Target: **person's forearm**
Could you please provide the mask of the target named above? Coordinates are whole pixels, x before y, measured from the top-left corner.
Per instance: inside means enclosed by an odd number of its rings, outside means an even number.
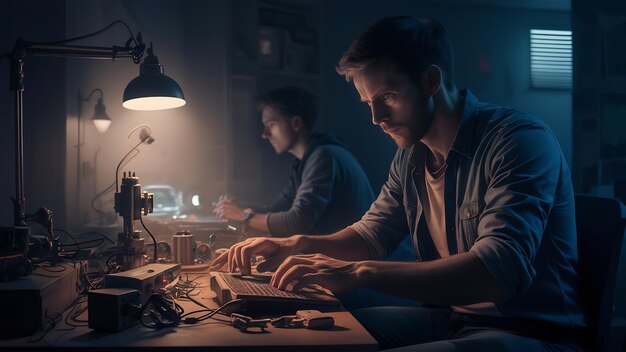
[[[305,254],[320,253],[337,259],[353,261],[369,260],[369,252],[363,239],[355,231],[350,228],[346,228],[331,235],[317,236],[306,236],[304,235],[294,236],[296,243],[296,251]]]
[[[247,223],[247,227],[250,229],[267,233],[269,233],[269,229],[267,225],[267,220],[268,214],[256,214],[256,215],[249,219]]]
[[[499,303],[502,299],[499,286],[480,259],[474,253],[468,252],[428,262],[397,262],[363,261],[357,271],[357,279],[360,286],[379,290],[384,292],[433,304],[449,306],[454,305],[462,305],[485,302]]]

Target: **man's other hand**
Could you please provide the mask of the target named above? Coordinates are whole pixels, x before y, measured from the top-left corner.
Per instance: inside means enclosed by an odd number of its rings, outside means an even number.
[[[243,219],[243,210],[238,204],[234,198],[227,196],[221,196],[217,203],[216,203],[213,211],[221,220],[242,221]]]

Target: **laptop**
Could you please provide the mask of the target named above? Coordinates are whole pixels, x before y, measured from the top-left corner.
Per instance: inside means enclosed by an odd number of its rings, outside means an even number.
[[[245,302],[246,310],[269,309],[275,310],[280,309],[329,308],[341,306],[341,302],[330,292],[316,285],[309,286],[298,292],[291,292],[279,290],[269,284],[272,275],[257,274],[249,275],[243,275],[235,273],[215,272],[211,272],[211,289],[216,293],[218,301],[222,305],[232,300],[240,299]]]

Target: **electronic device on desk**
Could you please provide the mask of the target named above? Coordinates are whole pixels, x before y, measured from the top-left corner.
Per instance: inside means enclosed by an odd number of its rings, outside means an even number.
[[[181,264],[181,270],[187,272],[204,272],[208,270],[211,261],[215,256],[215,234],[210,234],[209,236],[208,243],[194,241],[194,235],[186,231],[176,232],[172,239],[173,247],[173,262]]]
[[[133,325],[139,318],[139,312],[141,305],[141,294],[137,289],[121,288],[105,288],[103,289],[91,290],[88,294],[88,326],[92,329],[113,332],[117,332],[125,329]]]
[[[134,222],[141,219],[142,214],[146,215],[153,212],[153,194],[146,192],[141,193],[141,187],[135,173],[128,172],[128,178],[125,171],[122,180],[122,184],[118,193],[117,190],[114,197],[115,203],[115,210],[123,217],[124,223],[123,232],[118,234],[118,253],[116,256],[116,261],[123,271],[136,268],[143,266],[144,262],[144,239],[141,235],[141,231],[134,229]]]
[[[24,226],[6,227],[0,227],[0,282],[10,281],[20,277],[26,276],[32,273],[32,260],[42,261],[51,258],[58,259],[59,253],[59,239],[54,237],[52,215],[52,211],[43,207],[33,214],[24,214],[23,223]],[[42,227],[42,231],[41,235],[32,235],[30,227],[26,224],[34,224],[38,224]]]
[[[229,247],[233,244],[239,242],[240,236],[240,231],[229,222],[225,220],[222,220],[215,216],[186,215],[182,214],[175,219],[171,223],[177,231],[193,233],[195,241],[207,242],[210,240],[210,236],[214,234],[215,248]]]
[[[166,241],[158,241],[156,245],[157,251],[157,263],[176,263],[181,265],[181,271],[188,272],[206,272],[212,260],[215,256],[215,234],[210,234],[207,243],[194,240],[194,235],[186,231],[180,231],[173,235],[171,245]],[[145,247],[145,252],[148,258],[154,258],[154,246],[148,243]]]
[[[245,301],[243,310],[250,311],[257,311],[270,310],[274,311],[293,310],[316,307],[320,309],[325,307],[330,308],[337,307],[341,305],[340,301],[330,292],[317,286],[307,287],[300,291],[294,292],[282,291],[270,285],[269,283],[271,276],[265,275],[251,275],[243,276],[238,274],[219,272],[211,272],[211,288],[216,294],[221,305],[235,299],[241,299]]]
[[[61,313],[75,301],[78,296],[77,284],[79,274],[73,263],[59,263],[47,271],[43,269],[35,270],[33,274],[25,277],[19,277],[12,281],[0,284],[0,309],[0,331],[4,333],[30,335],[39,329],[43,323],[56,315]]]
[[[181,266],[178,264],[149,264],[142,267],[122,272],[104,275],[104,288],[124,288],[138,290],[141,295],[141,303],[144,304],[149,299],[153,292],[162,289],[166,289],[176,284],[180,273]]]

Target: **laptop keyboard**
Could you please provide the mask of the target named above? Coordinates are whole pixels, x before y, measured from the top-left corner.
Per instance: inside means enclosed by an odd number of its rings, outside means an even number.
[[[269,284],[270,276],[248,276],[243,278],[239,275],[235,275],[226,273],[219,272],[218,274],[227,284],[233,292],[242,295],[269,297],[289,298],[296,299],[311,299],[311,298],[328,300],[330,298],[315,292],[309,292],[306,294],[302,294],[280,290],[270,285]]]

